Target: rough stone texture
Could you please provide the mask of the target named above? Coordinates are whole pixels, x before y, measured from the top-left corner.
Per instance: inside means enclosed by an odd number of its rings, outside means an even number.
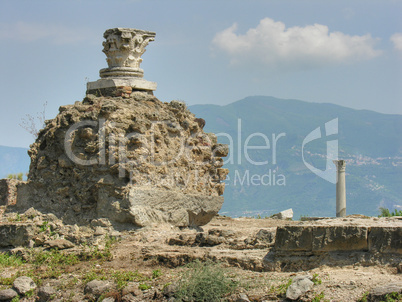
[[[3,289],[5,290],[0,290],[0,301],[9,301],[18,296],[18,294],[15,290],[11,289]]]
[[[186,107],[184,103],[177,101],[163,103],[151,95],[139,92],[132,92],[129,98],[87,96],[82,102],[60,107],[60,112],[55,119],[46,122],[46,127],[40,131],[38,138],[29,151],[31,159],[29,182],[18,190],[17,210],[33,207],[44,213],[53,213],[67,223],[72,224],[76,223],[83,224],[92,219],[107,218],[115,225],[126,226],[143,226],[156,222],[168,222],[176,226],[205,225],[218,212],[223,202],[224,183],[228,170],[222,168],[223,162],[221,157],[227,155],[227,146],[218,144],[215,134],[204,133],[195,117]]]
[[[0,206],[3,205],[12,205],[16,203],[17,201],[17,187],[20,183],[24,182],[16,179],[0,179]]]
[[[395,293],[402,295],[402,283],[394,283],[396,284],[391,284],[384,286],[377,287],[370,291],[369,296],[368,294],[367,301],[369,302],[373,302],[388,301],[390,300],[386,300],[386,296]]]
[[[21,276],[21,277],[16,278],[13,283],[13,287],[17,292],[18,293],[24,295],[29,291],[35,289],[37,287],[33,280],[29,277],[25,276]]]
[[[313,231],[312,233],[313,227],[297,226],[285,226],[283,227],[278,227],[277,229],[275,243],[275,249],[278,250],[306,251],[312,251]]]
[[[7,247],[14,246],[12,247],[23,246],[27,246],[29,242],[33,237],[35,233],[36,226],[29,223],[12,223],[8,223],[0,224],[0,247]]]
[[[293,211],[292,209],[288,209],[283,211],[282,211],[279,213],[272,215],[271,218],[284,219],[289,219],[289,220],[293,219]]]
[[[111,285],[110,284],[110,283],[106,281],[94,280],[87,283],[84,289],[84,293],[86,294],[95,296],[97,298],[105,292],[109,290]]]
[[[47,247],[52,248],[56,248],[59,250],[61,250],[70,248],[74,247],[74,244],[68,240],[64,239],[55,239],[51,240],[48,240],[44,242],[44,246]]]
[[[356,226],[317,226],[313,227],[297,226],[287,226],[285,227],[278,228],[276,237],[275,246],[275,250],[302,251],[323,251],[327,252],[332,251],[341,251],[368,250],[368,241],[367,237],[368,231],[368,227]]]
[[[44,287],[40,287],[38,291],[38,302],[45,302],[49,301],[55,296],[57,292],[56,291],[53,287],[49,286],[42,286]]]
[[[397,253],[402,254],[402,227],[372,227],[369,232],[368,239],[368,245],[370,251],[376,251],[384,253]]]
[[[292,283],[288,288],[286,292],[286,298],[292,300],[296,300],[310,290],[314,284],[311,280],[313,276],[307,275],[303,276],[299,276],[295,277],[292,281]]]
[[[249,298],[248,297],[245,293],[240,293],[236,301],[237,302],[250,302]]]
[[[312,251],[345,251],[364,250],[368,250],[367,233],[368,228],[359,226],[360,227],[354,226],[324,226],[320,227],[313,227],[313,238]]]

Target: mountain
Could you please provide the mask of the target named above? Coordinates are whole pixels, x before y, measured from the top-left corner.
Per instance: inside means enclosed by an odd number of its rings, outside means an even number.
[[[24,174],[28,172],[29,169],[30,159],[27,152],[29,150],[25,148],[14,147],[0,146],[0,178],[6,178],[10,174],[17,174],[23,172]]]
[[[217,133],[219,142],[230,145],[230,152],[223,166],[231,171],[226,181],[225,200],[221,213],[231,216],[267,216],[288,208],[293,208],[296,218],[303,216],[335,216],[335,185],[314,174],[304,163],[302,153],[307,164],[323,171],[326,167],[327,142],[337,140],[339,148],[339,158],[347,160],[346,175],[347,197],[347,214],[378,215],[378,207],[398,208],[402,207],[402,137],[400,133],[402,126],[402,116],[385,114],[364,110],[356,110],[331,104],[315,103],[261,96],[253,96],[225,106],[209,105],[198,105],[190,106],[191,112],[206,120],[205,131]],[[315,140],[302,145],[307,135],[318,128]],[[335,166],[330,161],[328,173],[335,177]],[[326,125],[330,136],[326,137]],[[259,145],[260,149],[252,148]]]

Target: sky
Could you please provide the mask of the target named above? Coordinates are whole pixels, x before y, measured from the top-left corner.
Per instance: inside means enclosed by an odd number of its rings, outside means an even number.
[[[148,45],[141,66],[145,73],[143,78],[159,83],[155,94],[161,101],[182,100],[189,104],[213,104],[224,105],[252,95],[273,96],[279,98],[336,104],[356,109],[364,109],[389,114],[402,114],[402,1],[378,0],[349,1],[257,0],[246,1],[226,0],[160,0],[47,0],[2,0],[0,6],[0,78],[1,88],[0,145],[27,148],[34,142],[30,118],[40,128],[38,115],[50,119],[55,117],[60,106],[83,100],[86,89],[86,82],[99,80],[99,70],[108,66],[102,51],[103,34],[106,29],[118,27],[135,28],[157,32],[155,40]]]

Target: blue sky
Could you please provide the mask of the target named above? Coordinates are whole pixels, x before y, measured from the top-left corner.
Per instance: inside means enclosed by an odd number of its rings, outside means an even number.
[[[105,56],[102,52],[103,33],[107,28],[122,27],[137,28],[156,32],[156,39],[148,45],[141,67],[145,70],[145,79],[158,82],[155,94],[161,101],[184,100],[188,104],[227,104],[251,95],[264,95],[282,98],[291,98],[314,102],[328,102],[358,109],[366,109],[384,113],[402,114],[402,1],[295,1],[281,0],[225,1],[189,0],[185,1],[87,0],[32,1],[2,0],[0,14],[0,76],[1,90],[0,145],[26,147],[35,140],[33,136],[20,126],[27,114],[34,117],[43,110],[43,105],[46,101],[46,119],[55,117],[59,106],[72,103],[85,97],[86,81],[97,81],[99,69],[106,67]]]

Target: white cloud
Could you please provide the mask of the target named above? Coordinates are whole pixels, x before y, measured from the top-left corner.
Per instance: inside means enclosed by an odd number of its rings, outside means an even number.
[[[91,30],[80,27],[68,27],[59,25],[49,24],[28,23],[24,22],[18,22],[14,24],[0,24],[0,39],[11,39],[24,42],[30,42],[38,40],[47,40],[52,43],[57,44],[67,44],[76,43],[85,40],[92,40],[95,34]]]
[[[390,39],[393,43],[394,44],[394,48],[402,54],[402,33],[394,33],[390,38]]]
[[[275,21],[269,18],[261,19],[258,27],[249,29],[245,35],[236,34],[237,24],[234,24],[230,27],[216,34],[212,42],[213,47],[228,54],[232,64],[247,64],[254,63],[272,66],[287,66],[291,68],[308,68],[336,63],[340,63],[358,59],[361,60],[373,58],[381,54],[381,50],[373,49],[377,39],[372,38],[370,34],[359,36],[352,36],[339,32],[330,32],[327,26],[318,24],[310,25],[303,27],[298,26],[287,28],[284,23]]]

